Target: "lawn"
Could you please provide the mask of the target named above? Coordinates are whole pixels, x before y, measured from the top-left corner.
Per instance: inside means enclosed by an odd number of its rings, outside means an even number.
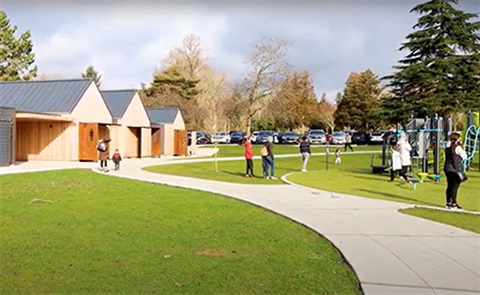
[[[153,166],[144,168],[144,170],[157,173],[176,175],[206,179],[229,182],[252,184],[282,184],[281,179],[273,180],[263,179],[260,159],[254,159],[254,171],[255,177],[251,179],[245,177],[245,160],[223,161],[218,161],[218,172],[215,172],[215,162],[208,162],[188,163]],[[279,158],[275,159],[275,175],[280,176],[287,173],[299,171],[301,163],[300,155],[299,157],[283,158]]]
[[[340,165],[333,165],[334,157],[329,157],[329,168],[326,172],[326,162],[324,156],[312,156],[309,162],[308,172],[304,173],[299,172],[301,166],[301,157],[281,158],[275,158],[276,176],[279,177],[290,172],[298,172],[288,176],[288,180],[307,186],[324,190],[361,196],[407,203],[443,207],[445,203],[445,192],[446,184],[444,179],[437,183],[431,180],[418,184],[416,189],[399,179],[392,183],[387,182],[389,176],[372,174],[370,166],[370,154],[344,154]],[[263,184],[279,184],[281,180],[265,180],[261,178],[250,179],[244,178],[245,161],[218,161],[219,173],[214,173],[214,162],[192,163],[151,167],[145,169],[154,172],[231,182],[240,183]],[[467,210],[480,211],[480,171],[476,170],[468,172],[469,180],[462,184],[459,191],[459,203]],[[465,218],[471,226],[478,226],[477,216],[471,215],[465,217],[452,212],[445,212],[452,216],[447,220],[449,224],[461,226]],[[256,160],[254,164],[255,173],[261,176],[261,160]],[[376,163],[380,163],[380,155],[376,153]]]
[[[218,145],[219,151],[217,155],[219,157],[244,157],[244,147],[240,145]],[[287,154],[299,154],[299,149],[297,145],[288,145],[274,144],[274,155]],[[363,146],[353,147],[355,151],[376,151],[381,150],[381,146]],[[312,153],[325,153],[325,145],[312,145],[311,148]],[[254,155],[260,155],[260,150],[262,145],[253,144]],[[336,148],[340,148],[341,151],[343,151],[343,146],[330,146],[330,150],[334,152]],[[214,147],[214,145],[207,145],[204,147],[210,148]]]
[[[433,220],[442,223],[451,225],[480,234],[480,215],[473,215],[459,212],[454,214],[450,212],[430,209],[426,208],[409,208],[407,209],[401,209],[400,212],[414,216],[420,217],[426,219]]]
[[[309,229],[264,209],[237,200],[202,192],[175,188],[100,175],[85,170],[58,171],[1,176],[0,237],[0,294],[7,294],[195,294],[360,294],[358,281],[354,273],[338,252],[328,241]]]

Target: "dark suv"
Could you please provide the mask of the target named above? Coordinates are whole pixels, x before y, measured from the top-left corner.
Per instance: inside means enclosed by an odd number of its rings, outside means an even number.
[[[364,145],[368,143],[368,135],[367,133],[359,132],[354,132],[351,138],[352,144],[360,145]]]

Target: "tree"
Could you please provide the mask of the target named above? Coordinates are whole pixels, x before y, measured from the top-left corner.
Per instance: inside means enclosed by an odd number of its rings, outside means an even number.
[[[458,3],[458,0],[432,0],[415,6],[410,12],[421,15],[414,27],[415,31],[406,36],[406,40],[399,49],[409,53],[393,68],[397,70],[393,75],[385,77],[389,82],[393,96],[384,100],[383,107],[386,119],[392,123],[405,123],[413,112],[418,118],[435,113],[445,117],[459,111],[464,111],[470,108],[480,108],[480,38],[478,34],[480,27],[480,22],[470,22],[469,20],[478,16],[472,13],[466,13],[454,8],[453,5]]]
[[[262,41],[254,46],[255,49],[249,59],[251,69],[245,81],[246,91],[246,102],[247,100],[246,111],[247,115],[246,122],[246,129],[247,133],[251,133],[252,118],[265,107],[265,99],[276,92],[277,88],[288,72],[290,67],[287,60],[287,52],[290,42],[280,39],[270,39],[264,38]]]
[[[90,78],[94,80],[98,88],[99,87],[100,89],[101,83],[101,77],[102,77],[97,70],[95,70],[94,66],[90,65],[91,66],[88,66],[85,72],[81,74],[82,78]]]
[[[316,109],[317,101],[313,86],[313,82],[309,73],[305,71],[303,72],[294,72],[293,74],[289,74],[281,84],[273,99],[269,103],[269,107],[268,108],[275,124],[275,126],[284,129],[306,129],[306,126],[310,126],[311,121]]]
[[[197,36],[193,34],[189,34],[183,39],[181,48],[180,46],[170,51],[168,58],[164,61],[168,68],[173,66],[177,67],[182,75],[189,78],[198,77],[201,71],[205,68],[207,59],[204,55],[205,50],[203,48],[201,43],[201,39]]]
[[[11,26],[10,21],[4,11],[0,10],[0,81],[29,80],[36,76],[37,67],[32,67],[35,60],[35,55],[33,51],[33,43],[31,40],[31,35],[29,29],[20,35],[18,39],[14,36],[17,30],[17,26]]]
[[[194,78],[187,78],[181,75],[177,67],[170,67],[154,76],[153,81],[149,87],[142,86],[141,97],[145,106],[148,107],[178,107],[181,111],[184,118],[187,129],[194,129],[198,124],[198,106],[196,98],[199,92],[197,86],[199,80]]]
[[[314,120],[320,124],[324,128],[333,132],[335,128],[335,116],[336,106],[335,104],[328,101],[325,94],[324,95],[316,107],[316,113],[314,117]]]
[[[371,118],[374,114],[372,112],[376,111],[380,102],[380,95],[382,91],[378,77],[370,70],[366,70],[366,71],[359,73],[352,72],[348,77],[344,93],[335,113],[335,122],[339,125],[353,129],[367,130],[371,122]]]

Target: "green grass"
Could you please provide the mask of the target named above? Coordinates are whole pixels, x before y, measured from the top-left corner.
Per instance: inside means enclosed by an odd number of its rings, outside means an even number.
[[[444,211],[430,209],[424,208],[409,208],[400,210],[402,213],[423,218],[426,219],[454,226],[480,234],[480,215],[475,215],[457,212],[455,213]]]
[[[392,201],[415,204],[443,207],[445,203],[445,191],[446,185],[444,177],[439,183],[429,180],[418,184],[415,191],[411,184],[406,184],[398,178],[394,183],[388,183],[388,175],[375,175],[371,173],[370,162],[371,155],[367,154],[342,155],[342,163],[338,165],[333,165],[334,157],[329,157],[329,168],[326,172],[326,162],[324,156],[311,156],[308,168],[310,172],[302,173],[294,173],[287,178],[291,181],[303,185],[324,190]],[[226,161],[218,163],[220,172],[214,173],[214,162],[192,163],[151,167],[145,169],[154,172],[238,183],[263,184],[281,184],[280,180],[248,179],[244,177],[245,161]],[[459,190],[459,197],[458,201],[466,210],[480,211],[480,173],[477,169],[468,173],[469,180],[462,184]],[[301,162],[299,157],[291,158],[275,158],[276,177],[300,170]],[[453,225],[467,223],[467,228],[478,226],[478,217],[474,215],[463,215],[452,212],[447,212],[444,214],[450,214],[449,223]],[[261,161],[257,160],[254,165],[256,174],[261,176]],[[376,154],[375,164],[380,164],[380,154]]]
[[[250,184],[282,184],[281,179],[271,180],[263,179],[262,175],[261,160],[254,160],[254,171],[255,177],[251,179],[245,177],[245,160],[236,160],[234,161],[217,161],[218,172],[215,172],[215,162],[210,162],[188,163],[163,165],[157,166],[146,167],[143,169],[150,172],[191,177],[205,179],[228,182]],[[293,158],[281,159],[275,159],[275,175],[279,176],[294,171],[298,171],[298,169],[293,169],[293,162],[297,162],[297,167],[299,162],[299,158]]]
[[[219,151],[216,157],[244,157],[244,147],[240,145],[218,145]],[[299,149],[297,145],[290,145],[274,144],[274,155],[289,154],[299,154]],[[355,151],[376,151],[381,150],[381,146],[359,146],[357,147],[353,146]],[[325,145],[312,145],[311,148],[312,153],[325,153]],[[262,145],[253,144],[254,155],[259,155]],[[329,150],[334,150],[339,147],[342,152],[343,150],[343,146],[331,146]],[[213,148],[215,145],[206,145],[205,147],[209,148]]]
[[[296,173],[289,176],[288,180],[299,184],[324,190],[361,196],[408,203],[435,206],[445,206],[445,196],[446,182],[444,176],[439,183],[430,180],[417,184],[416,190],[412,190],[412,185],[404,183],[402,179],[397,179],[392,183],[386,181],[390,178],[386,175],[372,174],[368,162],[370,155],[343,155],[341,165],[330,165],[329,171],[310,171],[306,173]],[[480,198],[479,194],[480,184],[480,172],[477,170],[468,172],[469,180],[463,183],[460,187],[458,197],[458,202],[466,209],[471,210],[480,211]],[[321,160],[324,164],[325,159],[321,157]]]
[[[360,294],[358,281],[354,273],[331,244],[314,232],[296,223],[258,207],[240,201],[202,192],[175,188],[100,175],[83,169],[1,176],[0,213],[0,294],[226,294]]]

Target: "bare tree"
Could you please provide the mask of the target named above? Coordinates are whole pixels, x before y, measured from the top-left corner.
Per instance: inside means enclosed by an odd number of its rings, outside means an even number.
[[[247,102],[247,113],[246,130],[249,135],[251,131],[252,119],[259,111],[263,109],[265,105],[264,100],[270,95],[275,93],[279,84],[290,70],[290,66],[288,63],[288,57],[287,53],[290,42],[286,40],[275,38],[273,39],[265,38],[259,43],[254,46],[255,50],[249,59],[251,70],[246,79],[247,94],[246,98]]]
[[[193,34],[189,34],[183,39],[181,48],[180,46],[170,51],[169,55],[165,61],[166,66],[176,66],[182,70],[181,74],[188,78],[197,77],[204,68],[206,64],[207,60],[206,56],[204,55],[205,51],[202,46],[201,39],[197,36]]]

